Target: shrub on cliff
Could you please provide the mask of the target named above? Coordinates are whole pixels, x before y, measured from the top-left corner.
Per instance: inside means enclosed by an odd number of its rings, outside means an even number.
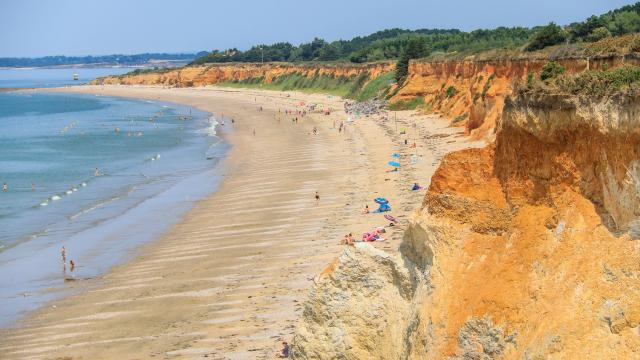
[[[586,71],[574,76],[564,76],[557,79],[554,84],[556,89],[564,92],[579,95],[604,96],[626,89],[640,85],[640,67],[629,65],[602,71],[594,70]]]
[[[414,110],[419,107],[425,105],[425,101],[423,97],[415,97],[410,99],[404,100],[400,100],[393,103],[389,104],[389,109],[394,111],[407,110]]]
[[[569,74],[559,75],[545,82],[535,82],[525,87],[519,88],[519,91],[547,94],[551,93],[558,94],[583,95],[593,97],[600,97],[609,96],[624,91],[632,91],[636,93],[640,92],[640,67],[631,65],[627,65],[612,69],[594,70],[589,70],[576,74]]]
[[[528,51],[534,51],[542,49],[548,46],[559,44],[564,42],[567,36],[564,30],[559,26],[552,22],[546,26],[539,28],[533,36],[531,40],[527,46],[525,50]]]
[[[565,72],[565,68],[563,67],[559,64],[556,62],[552,61],[547,63],[543,66],[540,76],[540,80],[544,81],[555,78],[559,75],[563,74]]]
[[[447,89],[445,94],[446,98],[450,98],[454,96],[457,92],[457,89],[453,86],[449,86]]]

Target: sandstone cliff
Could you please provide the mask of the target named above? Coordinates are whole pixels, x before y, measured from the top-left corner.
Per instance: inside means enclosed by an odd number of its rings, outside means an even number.
[[[451,120],[453,125],[464,126],[469,134],[476,138],[493,138],[497,119],[501,116],[504,106],[505,98],[513,93],[513,89],[519,84],[525,81],[528,75],[539,76],[543,66],[549,61],[549,57],[527,58],[481,60],[441,61],[415,61],[410,64],[408,80],[394,97],[394,101],[419,97],[424,98],[428,111],[438,111]],[[569,75],[589,69],[596,70],[605,67],[612,68],[625,64],[640,65],[640,59],[633,55],[615,55],[609,56],[574,58],[561,58],[553,59],[564,67]]]
[[[465,127],[468,134],[475,138],[494,140],[497,120],[502,114],[506,97],[512,94],[514,88],[529,76],[538,76],[542,68],[549,60],[549,55],[527,58],[451,60],[447,61],[420,60],[411,62],[407,79],[401,88],[395,89],[392,102],[422,97],[426,105],[420,111],[437,112],[450,119],[453,126]],[[294,74],[309,79],[320,76],[348,79],[361,88],[374,79],[394,71],[396,65],[391,62],[368,64],[303,64],[271,63],[261,64],[243,63],[190,66],[171,70],[101,78],[94,81],[95,84],[158,85],[176,87],[202,86],[233,82],[248,82],[252,85],[259,84],[270,84],[277,78]],[[600,69],[606,66],[611,68],[626,64],[640,65],[640,59],[633,55],[613,55],[609,56],[559,58],[554,59],[565,67],[568,73],[577,73],[587,69]],[[364,82],[356,84],[356,77],[365,75]]]
[[[447,155],[434,175],[421,209],[417,211],[403,241],[400,257],[395,258],[364,245],[346,250],[323,274],[310,296],[294,340],[293,356],[297,359],[327,358],[358,359],[625,359],[640,358],[640,250],[638,222],[640,183],[640,121],[637,116],[640,97],[637,93],[590,99],[566,95],[522,93],[506,101],[495,143],[483,149],[470,149]]]
[[[235,81],[240,81],[248,79],[258,79],[263,83],[270,83],[276,77],[291,74],[300,74],[306,77],[312,77],[318,75],[354,77],[366,72],[371,79],[394,70],[394,64],[387,62],[382,63],[361,64],[326,64],[320,65],[310,64],[268,63],[262,64],[250,63],[214,64],[178,68],[167,71],[145,72],[138,74],[118,76],[110,76],[97,79],[91,83],[96,84],[150,85],[159,85],[175,87],[185,87],[214,85],[222,82]]]

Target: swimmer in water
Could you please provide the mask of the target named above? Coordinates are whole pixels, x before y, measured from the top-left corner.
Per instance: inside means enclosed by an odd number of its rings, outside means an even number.
[[[101,176],[101,175],[100,171],[98,167],[95,168],[94,176],[97,176],[95,177]]]
[[[4,183],[3,184],[2,191],[4,192],[8,192],[8,186],[6,182]]]

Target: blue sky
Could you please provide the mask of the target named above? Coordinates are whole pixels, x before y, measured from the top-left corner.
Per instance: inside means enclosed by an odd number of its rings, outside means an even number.
[[[293,0],[184,0],[178,1],[154,0],[51,0],[0,0],[0,57],[60,55],[97,55],[119,53],[131,54],[145,52],[187,52],[235,47],[244,49],[254,44],[287,41],[296,44],[307,41],[316,36],[329,40],[346,39],[388,28],[457,28],[465,30],[503,26],[535,26],[553,21],[560,24],[566,24],[634,2],[634,0],[546,0],[527,1],[507,0],[384,0],[321,0],[315,1]]]

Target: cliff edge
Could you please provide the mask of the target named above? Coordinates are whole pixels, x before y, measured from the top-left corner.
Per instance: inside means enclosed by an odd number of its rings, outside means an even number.
[[[326,358],[361,359],[509,359],[634,358],[640,357],[640,250],[638,218],[640,202],[640,126],[638,116],[640,97],[638,91],[630,90],[609,96],[587,97],[562,93],[521,91],[505,100],[504,113],[497,125],[496,142],[483,149],[470,149],[448,154],[435,174],[421,208],[415,214],[401,246],[401,256],[395,258],[364,245],[347,249],[323,274],[310,295],[294,340],[293,357],[297,359]]]

